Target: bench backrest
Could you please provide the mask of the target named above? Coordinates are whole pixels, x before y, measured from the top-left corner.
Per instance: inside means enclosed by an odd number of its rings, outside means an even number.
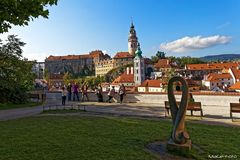
[[[189,102],[188,104],[188,108],[201,108],[201,102]],[[169,102],[167,101],[165,101],[165,107],[167,108],[171,107],[169,105]],[[181,104],[179,103],[181,102],[177,101],[177,105]]]
[[[201,102],[189,102],[188,104],[188,108],[197,108],[201,109]]]
[[[230,103],[230,108],[233,109],[237,108],[238,110],[240,107],[240,103]]]

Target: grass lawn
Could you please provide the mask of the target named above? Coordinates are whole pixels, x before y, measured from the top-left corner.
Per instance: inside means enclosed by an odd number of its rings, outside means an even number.
[[[171,123],[167,121],[158,121],[129,118],[109,117],[104,118],[96,117],[64,116],[44,116],[42,117],[34,117],[0,122],[0,159],[3,160],[35,160],[43,159],[47,160],[51,159],[62,160],[70,160],[74,159],[78,160],[82,160],[86,159],[91,160],[122,160],[129,159],[136,160],[155,159],[157,158],[144,150],[145,145],[156,140],[168,140],[171,129]],[[199,124],[188,123],[187,126],[189,132],[193,143],[200,147],[205,152],[200,154],[196,152],[189,153],[196,159],[207,159],[209,154],[218,155],[236,155],[240,158],[239,152],[240,144],[240,128],[216,126]]]
[[[32,107],[37,106],[42,104],[43,103],[33,102],[28,102],[30,103],[20,104],[4,104],[0,103],[0,110],[12,109],[17,108]]]

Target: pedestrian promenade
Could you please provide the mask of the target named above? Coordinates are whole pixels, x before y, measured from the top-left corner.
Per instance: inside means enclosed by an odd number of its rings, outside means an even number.
[[[87,102],[83,102],[79,104],[81,105],[79,106],[85,106],[86,111],[92,112],[113,114],[117,115],[134,116],[153,118],[159,118],[170,119],[170,117],[165,118],[165,110],[164,106],[157,104],[134,103],[125,103],[121,104],[117,103],[109,103]],[[194,116],[190,116],[190,111],[187,111],[187,115],[186,118],[187,120],[199,122],[211,124],[216,124],[233,125],[240,126],[240,114],[235,114],[234,117],[238,118],[233,121],[230,119],[229,114],[229,108],[223,109],[219,109],[216,107],[203,106],[204,117],[201,120],[200,113],[198,112],[194,112]],[[225,109],[226,113],[222,113]]]
[[[94,102],[67,102],[65,108],[66,109],[70,109],[72,104],[74,107],[79,105],[81,109],[85,108],[88,114],[94,113],[106,115],[112,114],[110,115],[129,116],[149,118],[153,118],[170,119],[170,117],[165,118],[165,110],[164,106],[158,104],[140,103],[125,103],[121,104],[117,103],[108,103],[102,102],[104,103]],[[233,115],[239,119],[235,119],[233,123],[229,116],[229,108],[221,109],[215,107],[203,106],[204,117],[201,119],[198,112],[194,112],[194,116],[190,116],[190,112],[188,110],[186,118],[187,120],[202,123],[212,124],[233,125],[240,126],[240,118],[240,114]],[[0,111],[0,119],[1,121],[5,120],[14,119],[32,116],[39,115],[43,110],[43,106],[38,106],[36,107],[31,107],[15,109],[5,110]],[[52,101],[45,104],[46,110],[49,105],[53,106],[58,104],[58,109],[63,109],[65,106],[61,106],[59,101]],[[83,113],[77,113],[73,115],[76,115]]]

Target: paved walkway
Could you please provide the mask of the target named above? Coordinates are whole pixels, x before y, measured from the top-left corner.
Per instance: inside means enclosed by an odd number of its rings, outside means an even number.
[[[82,102],[78,103],[76,102],[74,103],[67,103],[67,105],[72,104],[76,106],[77,105],[79,104],[83,109],[84,106],[87,112],[88,113],[109,114],[125,116],[129,116],[149,118],[165,118],[165,111],[164,106],[157,104],[132,103],[126,103],[122,104],[116,103],[109,103],[87,102]],[[236,120],[233,123],[232,121],[229,117],[229,113],[227,113],[223,114],[222,111],[212,107],[203,106],[204,117],[202,119],[198,116],[187,116],[187,120],[204,123],[211,124],[212,124],[235,125],[240,126],[240,119]],[[42,111],[42,105],[37,107],[22,108],[18,109],[4,110],[0,111],[0,121],[25,117],[37,115],[41,113]],[[58,108],[64,108],[58,102],[51,101],[50,105],[56,104],[60,105]],[[199,115],[200,113],[198,112],[194,112],[194,115]],[[239,118],[240,117],[239,113],[238,115],[234,115]],[[190,115],[189,110],[186,115]]]
[[[12,109],[4,110],[0,110],[0,121],[8,120],[11,119],[15,119],[20,118],[33,116],[41,113],[42,111],[42,106],[38,106],[36,107],[28,107],[24,108]]]
[[[86,111],[88,111],[100,113],[107,113],[119,115],[134,116],[146,117],[153,118],[165,118],[165,107],[158,104],[153,104],[133,103],[120,104],[118,103],[107,103],[87,102],[83,102],[85,103],[80,103],[81,106],[85,106]],[[210,124],[214,124],[233,125],[240,126],[240,119],[236,119],[233,123],[230,118],[228,113],[223,115],[221,110],[217,110],[217,109],[213,107],[209,107],[205,106],[204,108],[203,106],[203,112],[205,111],[204,117],[201,120],[200,113],[201,112],[194,112],[194,116],[190,116],[190,111],[187,111],[187,114],[186,119],[192,121]],[[240,118],[240,114],[236,114],[235,117]]]

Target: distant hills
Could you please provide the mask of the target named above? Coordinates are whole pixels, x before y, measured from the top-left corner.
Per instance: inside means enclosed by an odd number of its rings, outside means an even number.
[[[221,54],[219,55],[212,55],[201,57],[199,58],[205,61],[228,61],[240,59],[240,54]]]

